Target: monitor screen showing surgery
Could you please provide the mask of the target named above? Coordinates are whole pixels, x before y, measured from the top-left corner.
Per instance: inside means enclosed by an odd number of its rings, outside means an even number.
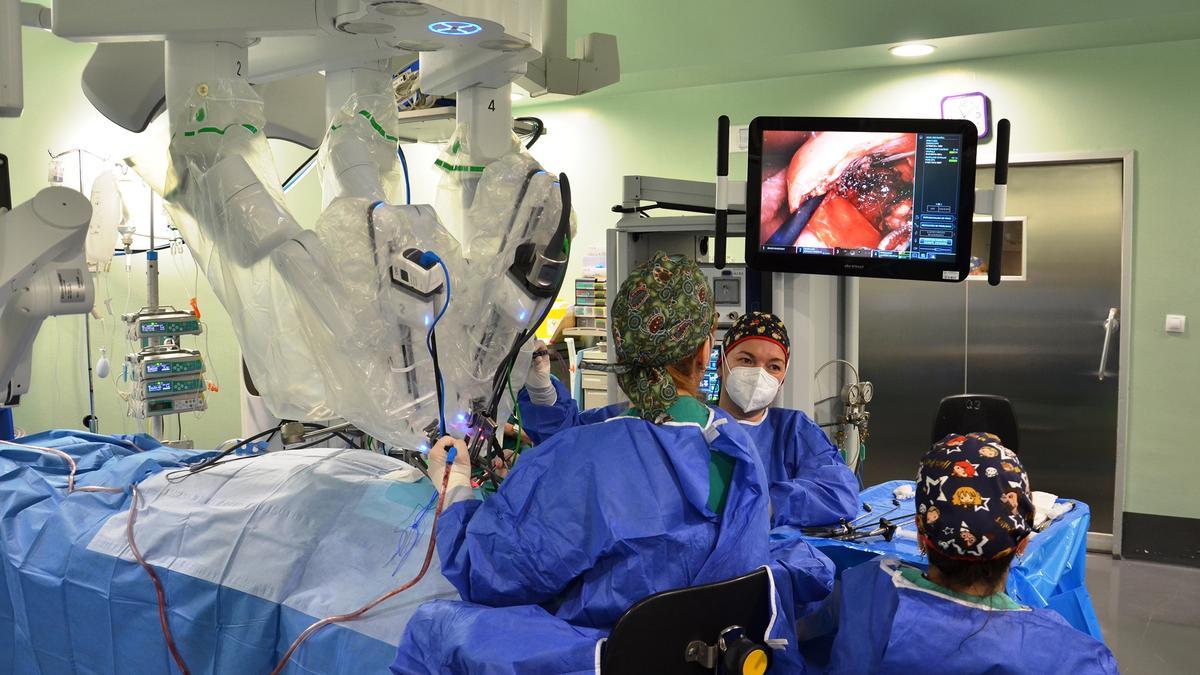
[[[962,255],[964,214],[968,223],[973,207],[972,193],[965,195],[963,171],[974,172],[974,139],[952,130],[945,132],[762,128],[749,180],[757,183],[746,196],[759,207],[748,211],[754,218],[758,267],[775,271],[858,274],[869,276],[907,276],[902,268],[915,264],[925,269],[925,276],[941,276],[936,267],[956,270]],[[887,274],[871,274],[869,269],[885,265]]]

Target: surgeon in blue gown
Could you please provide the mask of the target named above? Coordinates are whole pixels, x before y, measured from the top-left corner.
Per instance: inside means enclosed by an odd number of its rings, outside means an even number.
[[[788,374],[790,358],[790,340],[785,326],[777,316],[754,311],[739,318],[725,334],[720,369],[721,387],[720,408],[736,419],[751,438],[768,475],[773,525],[812,526],[837,522],[840,518],[853,518],[858,512],[858,481],[823,431],[803,411],[770,407]],[[550,377],[548,355],[534,360],[526,386],[518,397],[525,432],[536,442],[569,428],[609,418],[622,413],[626,406],[619,404],[580,412],[566,387]]]
[[[788,548],[778,561],[769,549],[768,497],[761,465],[745,432],[721,411],[710,409],[699,400],[699,380],[708,361],[715,316],[710,291],[694,261],[658,254],[631,274],[615,299],[613,318],[620,384],[634,405],[628,412],[602,423],[575,426],[524,453],[494,496],[483,502],[474,498],[462,443],[443,438],[430,452],[430,475],[441,476],[451,442],[459,448],[451,469],[446,508],[436,529],[443,574],[457,587],[464,601],[438,601],[422,606],[405,629],[392,670],[396,673],[596,673],[602,657],[602,641],[622,613],[641,599],[658,592],[734,578],[766,565],[775,575],[778,611],[769,633],[777,672],[803,672],[793,633],[794,607],[824,598],[832,584],[833,564],[809,547]]]
[[[1067,673],[1081,675],[1117,673],[1113,654],[1100,642],[1066,623],[1055,611],[1021,606],[1004,592],[1009,565],[1030,540],[1034,513],[1027,476],[1018,458],[990,433],[947,437],[923,457],[919,470],[916,503],[919,542],[930,559],[927,572],[892,558],[877,558],[843,572],[838,591],[819,609],[800,622],[805,654],[815,665],[833,673]]]

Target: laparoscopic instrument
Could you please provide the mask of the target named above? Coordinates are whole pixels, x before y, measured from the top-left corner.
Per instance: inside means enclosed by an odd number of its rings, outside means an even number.
[[[901,499],[893,498],[891,509],[878,515],[879,520],[875,521],[875,509],[871,504],[863,502],[862,506],[865,513],[850,521],[843,519],[835,526],[805,528],[801,531],[807,536],[835,539],[843,541],[853,541],[881,536],[887,541],[891,541],[900,527],[915,520],[915,513],[888,518],[902,507]]]

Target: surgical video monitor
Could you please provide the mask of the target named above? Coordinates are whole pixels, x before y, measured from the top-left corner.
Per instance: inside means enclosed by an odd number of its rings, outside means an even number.
[[[747,259],[751,268],[768,271],[945,281],[961,281],[967,277],[970,259],[977,131],[971,122],[960,120],[845,118],[758,117],[750,125],[746,205]]]

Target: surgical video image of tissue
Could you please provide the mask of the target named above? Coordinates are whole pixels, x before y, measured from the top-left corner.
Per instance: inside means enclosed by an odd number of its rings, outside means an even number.
[[[906,259],[953,260],[956,228],[959,146],[956,136],[897,132],[793,131],[767,131],[763,135],[762,179],[759,239],[762,252]]]
[[[763,172],[761,245],[821,249],[869,249],[907,251],[911,237],[914,169],[917,133],[767,131],[764,136],[764,166],[773,169],[772,173]]]

